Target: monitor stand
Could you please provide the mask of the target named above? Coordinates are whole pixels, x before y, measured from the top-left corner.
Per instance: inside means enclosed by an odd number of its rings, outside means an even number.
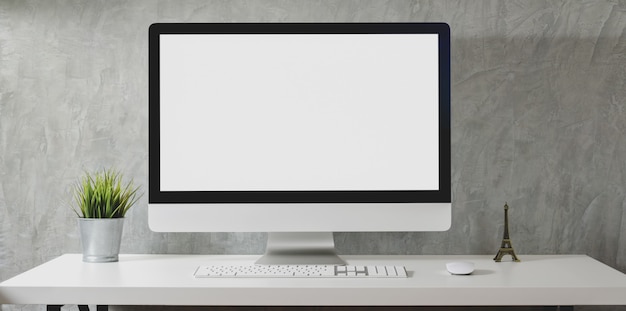
[[[300,264],[322,264],[343,265],[347,264],[336,254],[334,243],[333,232],[269,232],[268,237],[266,251],[264,255],[256,261],[256,264],[271,265]]]

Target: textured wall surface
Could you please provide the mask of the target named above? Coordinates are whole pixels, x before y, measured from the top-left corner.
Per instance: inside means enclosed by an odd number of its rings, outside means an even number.
[[[146,185],[147,153],[148,26],[153,22],[310,21],[442,21],[450,24],[452,32],[452,153],[453,224],[450,231],[431,233],[340,233],[335,236],[340,253],[445,254],[495,254],[502,237],[502,205],[509,201],[511,238],[518,254],[587,254],[626,273],[626,1],[272,1],[158,1],[0,0],[0,280],[6,279],[64,253],[81,251],[75,217],[70,208],[70,187],[83,170],[115,166],[138,183]],[[122,253],[262,253],[265,233],[170,234],[152,233],[147,226],[147,201],[145,196],[129,214],[123,238]],[[23,309],[16,306],[2,306],[2,310]]]

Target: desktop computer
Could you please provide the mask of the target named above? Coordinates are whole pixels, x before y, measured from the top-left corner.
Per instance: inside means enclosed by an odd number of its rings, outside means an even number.
[[[334,250],[333,232],[446,231],[451,222],[450,151],[450,29],[445,23],[156,23],[149,28],[149,223],[152,230],[170,232],[269,232],[266,254],[257,262],[262,264],[343,263]]]

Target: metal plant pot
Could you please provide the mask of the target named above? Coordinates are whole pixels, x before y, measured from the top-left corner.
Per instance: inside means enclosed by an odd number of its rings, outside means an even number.
[[[112,218],[108,219],[98,218],[79,218],[79,225],[81,237],[81,241],[83,250],[83,261],[95,263],[100,262],[116,262],[118,259],[124,222],[124,218]]]

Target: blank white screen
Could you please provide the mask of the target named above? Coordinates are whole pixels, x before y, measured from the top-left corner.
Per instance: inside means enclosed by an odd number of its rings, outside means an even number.
[[[433,34],[399,34],[395,35],[347,34],[319,35],[302,34],[286,35],[160,35],[160,168],[161,191],[345,190],[438,190],[438,37]]]

